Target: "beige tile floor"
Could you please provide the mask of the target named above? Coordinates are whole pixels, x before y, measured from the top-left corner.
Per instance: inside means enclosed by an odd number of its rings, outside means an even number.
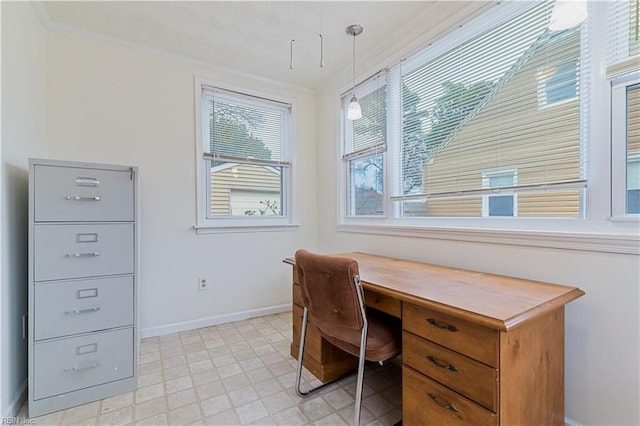
[[[36,425],[294,425],[350,425],[353,418],[355,387],[355,376],[348,377],[303,400],[296,395],[294,388],[296,361],[289,355],[291,335],[291,312],[290,312],[150,338],[142,339],[140,348],[138,390],[32,419]],[[401,362],[397,359],[381,367],[376,364],[367,364],[363,397],[361,424],[375,426],[395,424],[401,417]],[[309,387],[318,383],[314,377],[305,371],[302,384]],[[26,403],[18,413],[18,418],[25,419],[29,413]]]

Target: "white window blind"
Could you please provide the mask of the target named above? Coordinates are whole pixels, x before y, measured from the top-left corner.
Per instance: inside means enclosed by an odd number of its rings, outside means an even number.
[[[586,54],[587,48],[581,40],[580,27],[555,33],[547,30],[552,4],[541,2],[523,13],[496,26],[425,63],[409,60],[402,67],[401,87],[402,95],[402,128],[398,194],[391,198],[400,202],[414,216],[483,216],[483,194],[522,193],[513,209],[521,216],[582,216],[582,190],[586,186],[584,152],[580,129],[581,105],[585,102],[584,77],[581,67],[581,56]],[[483,173],[507,169],[518,169],[518,180],[491,189],[483,185]],[[417,200],[422,203],[422,212],[418,212]]]
[[[618,0],[607,2],[607,74],[608,78],[614,78],[631,72],[640,70],[640,8],[638,0]]]
[[[204,137],[203,161],[207,162],[207,187],[208,193],[207,218],[212,218],[229,216],[237,217],[286,216],[285,186],[286,182],[284,170],[290,167],[287,155],[288,124],[290,105],[276,101],[215,88],[203,86],[202,90]]]
[[[355,91],[351,90],[342,94],[344,135],[343,158],[347,166],[347,178],[348,184],[346,198],[348,216],[384,216],[384,170],[385,164],[384,153],[387,148],[387,70],[382,70],[355,87]],[[353,92],[357,96],[362,112],[362,118],[355,120],[346,120],[346,112]]]
[[[343,159],[352,158],[374,152],[383,152],[386,148],[386,101],[387,71],[383,70],[355,87],[355,94],[361,106],[362,118],[355,120],[344,120],[344,146]],[[350,90],[342,95],[343,111],[345,116],[352,95],[354,91]]]

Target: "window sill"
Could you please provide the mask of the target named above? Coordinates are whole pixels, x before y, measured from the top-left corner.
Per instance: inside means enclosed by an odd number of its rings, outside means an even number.
[[[277,225],[255,225],[250,225],[217,226],[211,225],[194,225],[193,227],[197,234],[209,234],[232,233],[244,233],[249,232],[253,233],[258,232],[273,232],[294,231],[298,229],[299,225],[295,224]]]
[[[437,227],[394,226],[352,225],[338,225],[337,230],[343,232],[435,239],[492,244],[511,245],[585,251],[640,255],[640,236],[631,234],[617,234],[568,232],[531,231],[472,229]]]

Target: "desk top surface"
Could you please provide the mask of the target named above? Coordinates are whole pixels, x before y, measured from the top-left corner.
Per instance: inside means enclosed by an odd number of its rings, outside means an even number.
[[[353,258],[358,262],[361,281],[364,287],[395,298],[427,307],[500,330],[506,331],[530,319],[559,308],[585,294],[579,288],[455,268],[363,253],[341,253],[335,255]],[[284,262],[294,265],[296,260],[287,257]]]

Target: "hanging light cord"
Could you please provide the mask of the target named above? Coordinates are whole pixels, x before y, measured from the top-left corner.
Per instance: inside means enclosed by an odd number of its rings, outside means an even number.
[[[352,89],[352,95],[355,96],[355,77],[356,49],[355,42],[356,34],[354,31],[353,36],[353,73],[352,80],[353,84]]]

